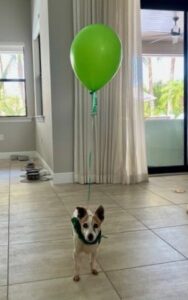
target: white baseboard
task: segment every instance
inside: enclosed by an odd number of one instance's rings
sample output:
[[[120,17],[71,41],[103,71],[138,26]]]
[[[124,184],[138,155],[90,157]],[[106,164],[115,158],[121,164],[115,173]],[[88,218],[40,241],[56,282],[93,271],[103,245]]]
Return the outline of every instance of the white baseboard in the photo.
[[[9,159],[11,155],[26,155],[30,157],[31,158],[35,158],[36,156],[36,151],[16,151],[14,152],[0,152],[0,159]]]
[[[42,156],[37,152],[36,151],[36,156],[41,162],[45,169],[47,169],[51,174],[53,178],[51,182],[53,184],[60,184],[73,183],[73,172],[59,173],[54,173]]]
[[[53,178],[52,183],[53,184],[60,184],[73,183],[73,172],[59,173],[54,173],[50,167],[41,155],[36,151],[20,151],[16,152],[0,152],[0,159],[9,159],[11,155],[25,155],[29,156],[30,159],[34,158],[38,158],[45,169],[47,169],[51,174]]]
[[[47,163],[44,159],[40,154],[39,152],[35,151],[36,155],[36,156],[40,161],[44,168],[48,170],[51,174],[53,177],[53,172],[49,165]]]
[[[73,183],[73,172],[68,172],[64,173],[54,173],[53,176],[53,184],[62,184],[69,183]]]

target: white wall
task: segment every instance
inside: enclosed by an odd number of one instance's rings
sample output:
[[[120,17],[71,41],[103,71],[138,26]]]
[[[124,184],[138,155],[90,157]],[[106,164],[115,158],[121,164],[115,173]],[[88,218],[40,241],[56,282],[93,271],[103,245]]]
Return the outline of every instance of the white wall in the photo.
[[[52,107],[53,129],[53,140],[54,162],[54,173],[67,173],[73,171],[73,146],[74,124],[74,78],[70,63],[70,48],[73,38],[73,16],[72,1],[68,0],[49,0],[49,22],[50,44],[51,79],[52,95]]]
[[[25,46],[25,65],[26,87],[26,92],[28,111],[29,116],[33,116],[34,110],[33,78],[32,59],[31,28],[30,0],[0,0],[0,44],[23,43]],[[10,122],[1,122],[2,119],[0,117],[0,134],[4,134],[4,141],[0,141],[0,152],[11,152],[18,151],[35,150],[35,145],[34,130],[35,130],[33,120],[27,123],[23,122],[13,122],[13,117]]]
[[[44,109],[44,116],[45,118],[43,122],[36,122],[36,149],[54,172],[55,173],[69,173],[73,171],[73,156],[74,110],[73,100],[74,92],[74,80],[73,73],[71,69],[69,55],[70,47],[73,37],[73,26],[72,1],[68,0],[32,0],[33,24],[33,37],[36,38],[38,29],[40,28],[42,67],[42,89]]]
[[[48,0],[32,0],[32,15],[33,33],[33,37],[36,37],[36,35],[38,24],[36,20],[40,19],[40,28],[41,50],[41,56],[42,78],[42,84],[43,106],[43,110],[44,120],[36,120],[36,150],[43,158],[52,170],[54,165],[53,158],[53,154],[52,121],[52,110],[51,87],[51,81],[50,58],[49,33],[49,28],[48,5]]]

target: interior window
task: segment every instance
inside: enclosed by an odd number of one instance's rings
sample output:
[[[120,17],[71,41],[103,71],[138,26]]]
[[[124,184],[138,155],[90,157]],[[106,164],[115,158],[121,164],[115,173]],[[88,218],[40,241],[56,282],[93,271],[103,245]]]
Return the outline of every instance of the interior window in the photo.
[[[24,116],[28,115],[27,114],[26,105],[26,99],[25,86],[26,82],[24,68],[24,50],[23,46],[0,46],[0,117]]]

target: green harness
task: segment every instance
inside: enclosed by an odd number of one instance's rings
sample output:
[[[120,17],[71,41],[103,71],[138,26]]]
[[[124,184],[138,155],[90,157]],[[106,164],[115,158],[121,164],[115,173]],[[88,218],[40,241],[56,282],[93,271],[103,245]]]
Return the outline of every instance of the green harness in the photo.
[[[87,241],[84,237],[84,236],[81,231],[81,226],[79,220],[75,217],[74,216],[71,220],[72,223],[76,233],[77,233],[77,234],[79,238],[84,244],[91,245],[98,244],[96,243],[100,244],[101,240],[101,230],[95,240],[91,242]]]

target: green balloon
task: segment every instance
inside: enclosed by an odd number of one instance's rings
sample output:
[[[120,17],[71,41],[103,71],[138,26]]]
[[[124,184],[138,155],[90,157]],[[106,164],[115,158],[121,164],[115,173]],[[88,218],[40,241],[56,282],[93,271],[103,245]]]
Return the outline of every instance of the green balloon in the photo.
[[[120,66],[122,57],[122,52],[121,43],[119,38],[115,32],[109,27],[105,25],[101,24],[95,24],[84,27],[76,36],[73,41],[71,46],[70,57],[72,67],[77,77],[89,90],[93,92],[99,90],[103,86],[109,81],[110,81],[117,71]]]

